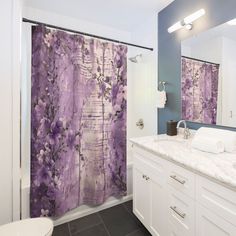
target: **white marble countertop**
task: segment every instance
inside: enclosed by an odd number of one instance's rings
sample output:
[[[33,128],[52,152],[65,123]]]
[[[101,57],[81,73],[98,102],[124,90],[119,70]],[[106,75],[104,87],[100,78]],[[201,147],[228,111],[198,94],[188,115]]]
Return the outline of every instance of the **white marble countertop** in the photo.
[[[135,138],[131,138],[130,141],[134,144],[146,150],[158,155],[158,156],[176,163],[192,171],[200,173],[213,179],[227,187],[229,187],[236,191],[236,152],[232,153],[225,153],[215,154],[199,151],[195,149],[191,148],[191,143],[192,139],[184,140],[181,135],[175,136],[159,135],[151,136]]]

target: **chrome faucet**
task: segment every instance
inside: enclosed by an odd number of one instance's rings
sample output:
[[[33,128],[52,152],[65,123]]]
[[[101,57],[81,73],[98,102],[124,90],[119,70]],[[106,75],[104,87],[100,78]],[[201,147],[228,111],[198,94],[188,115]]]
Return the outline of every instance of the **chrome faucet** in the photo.
[[[177,127],[177,131],[180,127],[181,123],[185,124],[184,125],[184,139],[188,139],[190,136],[190,132],[188,128],[187,127],[186,121],[184,120],[180,120],[177,124],[176,129]]]

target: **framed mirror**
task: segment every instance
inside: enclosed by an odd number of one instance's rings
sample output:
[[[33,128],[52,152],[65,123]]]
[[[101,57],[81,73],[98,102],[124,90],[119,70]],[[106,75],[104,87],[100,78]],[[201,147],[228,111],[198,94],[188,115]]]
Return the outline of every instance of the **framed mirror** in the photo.
[[[236,127],[236,44],[236,19],[235,19],[196,35],[181,42],[181,91],[182,113],[182,118],[189,121],[200,123],[225,126]]]

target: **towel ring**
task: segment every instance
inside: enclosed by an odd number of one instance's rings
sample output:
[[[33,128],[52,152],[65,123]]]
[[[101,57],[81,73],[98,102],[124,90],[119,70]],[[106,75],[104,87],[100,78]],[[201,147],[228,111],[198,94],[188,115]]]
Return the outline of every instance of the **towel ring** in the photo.
[[[166,88],[165,87],[166,82],[162,81],[161,82],[160,80],[159,85],[163,85],[162,86],[164,92]]]

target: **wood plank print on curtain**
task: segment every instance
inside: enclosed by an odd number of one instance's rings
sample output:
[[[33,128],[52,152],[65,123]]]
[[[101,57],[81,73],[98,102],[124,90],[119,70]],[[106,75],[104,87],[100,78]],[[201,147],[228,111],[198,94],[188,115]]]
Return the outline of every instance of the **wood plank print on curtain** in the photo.
[[[219,65],[212,63],[204,62],[194,59],[182,57],[182,68],[181,85],[182,95],[181,93],[182,101],[182,118],[188,121],[190,121],[208,124],[216,124],[217,114],[218,83],[219,78]]]
[[[66,212],[83,204],[94,206],[103,203],[109,196],[120,197],[126,195],[126,117],[127,111],[126,106],[127,68],[127,47],[91,38],[86,38],[80,35],[50,29],[43,26],[33,26],[32,31],[32,59],[31,124],[31,194],[30,201],[31,217],[46,216],[61,216]]]

